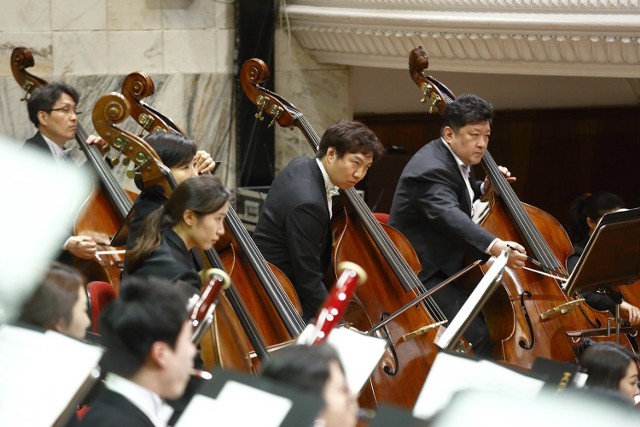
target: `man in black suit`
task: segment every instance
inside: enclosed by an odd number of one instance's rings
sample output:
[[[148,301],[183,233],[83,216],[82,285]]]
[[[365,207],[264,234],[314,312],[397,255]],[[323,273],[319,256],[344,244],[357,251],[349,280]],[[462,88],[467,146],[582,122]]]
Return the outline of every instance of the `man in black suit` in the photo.
[[[492,256],[498,256],[508,245],[515,249],[509,252],[508,266],[512,268],[522,268],[526,260],[525,250],[519,243],[502,241],[471,220],[473,202],[489,189],[490,181],[476,181],[471,166],[479,163],[487,150],[493,111],[492,106],[485,100],[474,95],[463,95],[446,107],[442,120],[441,137],[423,146],[411,159],[403,171],[398,183],[390,212],[389,223],[406,236],[418,254],[422,267],[419,277],[428,290],[463,268],[464,258],[485,260]],[[468,296],[454,283],[437,292],[434,297],[449,320],[453,319]],[[464,336],[472,345],[476,353],[485,356],[491,356],[490,337],[483,321],[479,317],[471,323]],[[505,168],[500,169],[510,182],[514,180]]]
[[[24,146],[31,147],[49,154],[58,162],[67,161],[70,149],[65,149],[65,143],[75,138],[78,125],[78,116],[77,105],[79,101],[79,94],[74,88],[62,83],[53,82],[35,90],[29,98],[27,102],[29,118],[38,130],[36,134],[25,142]],[[67,264],[71,264],[71,255],[84,259],[94,259],[96,252],[96,242],[89,236],[80,235],[69,237],[63,245],[63,252],[59,260]],[[92,144],[104,145],[105,141],[98,136],[90,135],[86,142]]]
[[[278,175],[272,183],[254,233],[254,240],[266,259],[283,271],[293,284],[303,308],[303,318],[307,321],[311,320],[324,301],[328,293],[322,279],[330,263],[332,242],[330,222],[333,195],[337,194],[338,189],[347,190],[363,179],[372,163],[382,155],[383,147],[375,134],[362,123],[343,120],[327,128],[322,138],[315,158],[299,157],[292,160]]]
[[[122,287],[119,298],[106,307],[100,317],[100,332],[103,344],[109,349],[102,364],[108,373],[105,380],[105,387],[94,401],[90,402],[88,411],[79,426],[105,427],[136,426],[144,427],[166,426],[173,412],[170,406],[165,403],[165,399],[179,399],[183,394],[191,375],[196,348],[191,339],[193,331],[187,315],[187,302],[171,282],[157,278],[130,278],[126,286]]]

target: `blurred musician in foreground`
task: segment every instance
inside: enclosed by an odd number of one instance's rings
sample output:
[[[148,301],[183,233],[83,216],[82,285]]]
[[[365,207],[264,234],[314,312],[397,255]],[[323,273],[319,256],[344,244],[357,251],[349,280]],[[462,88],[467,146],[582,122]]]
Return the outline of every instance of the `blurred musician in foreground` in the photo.
[[[18,322],[46,329],[50,329],[81,340],[85,338],[87,328],[92,324],[87,313],[87,296],[84,285],[84,278],[76,269],[57,262],[53,262],[44,279],[39,285],[29,300],[24,304]]]
[[[215,243],[224,233],[224,220],[228,211],[230,194],[217,177],[210,175],[190,177],[176,187],[166,203],[147,216],[134,246],[128,250],[125,268],[125,276],[159,276],[174,282],[181,281],[193,286],[196,292],[200,293],[201,279],[191,249],[196,248],[206,251],[212,248]]]
[[[358,404],[355,394],[351,392],[346,381],[343,368],[337,353],[331,345],[325,343],[311,346],[299,345],[289,346],[277,351],[272,356],[264,367],[261,375],[305,392],[316,393],[323,398],[325,405],[323,411],[319,414],[314,426],[335,427],[351,427],[357,424]]]
[[[255,242],[267,261],[279,268],[290,280],[299,296],[305,321],[311,320],[321,306],[328,294],[327,289],[322,281],[331,259],[332,240],[330,223],[332,206],[332,196],[338,195],[338,189],[346,190],[353,187],[364,178],[373,162],[380,158],[384,149],[377,137],[369,128],[359,122],[343,120],[327,128],[321,139],[315,159],[303,156],[293,159],[276,177],[270,188],[254,233]]]
[[[401,174],[395,193],[388,223],[405,235],[416,251],[422,266],[419,277],[428,290],[462,269],[465,257],[470,260],[487,259],[490,255],[497,256],[509,246],[513,249],[509,251],[508,268],[523,268],[526,258],[525,249],[519,243],[500,240],[471,220],[473,202],[490,189],[490,180],[476,181],[471,166],[479,164],[487,150],[493,116],[493,107],[485,100],[475,95],[464,95],[447,105],[442,118],[441,137],[422,147],[411,159]],[[455,317],[468,295],[454,283],[434,294],[434,298],[448,319]],[[463,336],[471,343],[476,354],[491,357],[491,342],[486,326],[480,318],[475,318]],[[503,166],[500,170],[511,183],[515,180]]]
[[[570,225],[569,230],[574,250],[567,260],[567,265],[569,272],[573,271],[589,239],[593,233],[600,219],[607,213],[616,211],[624,207],[624,203],[618,195],[603,191],[585,194],[573,201],[570,211]],[[588,304],[596,310],[606,310],[615,315],[616,311],[616,301],[613,297],[613,291],[608,287],[602,287],[596,291],[583,293],[583,297]],[[620,313],[633,325],[640,325],[640,309],[626,301],[622,299],[620,305]]]
[[[640,395],[640,390],[638,386],[638,357],[626,348],[611,342],[598,342],[588,347],[581,356],[581,365],[585,370],[588,376],[585,386],[595,392],[611,392],[620,394],[631,403],[635,404]]]
[[[63,83],[52,82],[34,91],[27,101],[28,114],[31,121],[37,129],[37,133],[25,142],[25,146],[29,146],[49,153],[58,162],[71,161],[68,155],[71,150],[64,147],[69,140],[75,139],[78,126],[78,116],[80,112],[76,109],[79,101],[79,93],[73,88]],[[67,264],[71,263],[71,255],[84,259],[94,259],[96,252],[96,242],[89,236],[80,235],[69,237],[63,245],[63,252],[58,260]],[[86,142],[92,144],[104,145],[105,141],[98,136],[90,135]]]
[[[170,169],[171,173],[177,184],[179,184],[188,178],[213,171],[215,167],[215,163],[208,152],[197,149],[196,143],[191,139],[181,134],[173,132],[155,131],[146,136],[145,140],[156,152],[165,166]],[[141,191],[133,206],[133,215],[129,224],[127,240],[127,248],[133,247],[144,220],[148,215],[166,203],[167,197],[160,186],[152,186],[146,189],[140,180],[136,179],[136,185]]]
[[[102,364],[108,373],[105,380],[105,388],[91,404],[90,408],[80,423],[81,426],[104,427],[139,426],[157,427],[166,425],[173,411],[163,400],[181,397],[190,378],[196,349],[191,341],[192,329],[188,316],[185,299],[170,282],[156,278],[130,278],[117,299],[105,308],[100,319],[100,331],[104,344],[109,349]]]

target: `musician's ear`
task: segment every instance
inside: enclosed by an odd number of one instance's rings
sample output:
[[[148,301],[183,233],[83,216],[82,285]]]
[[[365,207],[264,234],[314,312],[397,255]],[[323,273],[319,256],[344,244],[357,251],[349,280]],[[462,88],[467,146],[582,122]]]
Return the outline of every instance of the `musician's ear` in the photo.
[[[195,212],[189,209],[188,209],[183,212],[183,221],[184,221],[186,225],[191,226],[194,224],[195,218],[196,217]]]
[[[595,230],[598,221],[596,219],[595,222],[592,218],[588,217],[587,218],[587,224],[590,230]]]
[[[329,161],[332,161],[336,159],[337,155],[337,153],[335,147],[328,147],[326,156]]]
[[[47,122],[47,112],[40,110],[42,111],[38,111],[37,116],[39,124],[39,125],[46,126]]]
[[[446,142],[450,144],[453,139],[455,134],[454,130],[450,127],[449,126],[445,126],[442,131],[442,137],[445,141]]]

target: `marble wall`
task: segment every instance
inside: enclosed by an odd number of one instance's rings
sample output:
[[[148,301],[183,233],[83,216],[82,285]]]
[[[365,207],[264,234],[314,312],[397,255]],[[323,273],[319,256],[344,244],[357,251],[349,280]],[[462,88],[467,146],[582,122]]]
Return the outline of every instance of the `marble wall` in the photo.
[[[293,105],[302,113],[315,133],[321,137],[327,127],[341,119],[349,119],[353,117],[350,86],[350,67],[332,64],[320,64],[307,53],[285,28],[277,31],[275,36],[276,44],[276,65],[275,82],[276,92]],[[276,131],[276,169],[281,169],[293,158],[300,155],[313,156],[314,151],[299,129],[292,130],[279,127]]]
[[[223,163],[219,173],[229,187],[235,183],[235,158],[233,97],[244,94],[233,94],[234,46],[234,1],[224,0],[3,0],[3,9],[0,15],[0,133],[22,142],[36,131],[28,119],[25,103],[20,101],[24,94],[12,76],[10,60],[12,50],[18,46],[28,47],[34,55],[35,66],[27,70],[49,81],[62,80],[76,87],[81,92],[81,125],[90,133],[94,132],[91,120],[91,111],[98,97],[111,91],[120,91],[123,78],[132,71],[143,71],[150,75],[155,84],[155,94],[144,100],[171,118],[206,150]],[[275,79],[276,91],[301,111],[318,134],[335,121],[352,116],[348,66],[319,64],[305,52],[286,30],[279,30],[276,35],[276,69],[270,72]],[[297,155],[314,155],[301,131],[278,128],[276,132],[276,172]],[[125,177],[124,168],[120,167],[114,172],[125,188],[132,189],[132,181]],[[139,129],[131,120],[122,126],[131,131]],[[83,161],[83,155],[76,150],[73,155],[79,162]]]
[[[155,94],[144,100],[172,119],[205,150],[224,163],[220,173],[227,183],[234,183],[233,117],[232,100],[233,77],[234,3],[224,0],[4,0],[0,20],[0,133],[22,142],[36,131],[28,119],[25,103],[20,101],[23,92],[12,75],[10,57],[14,47],[25,46],[32,51],[36,65],[27,71],[48,81],[62,80],[76,87],[81,93],[81,125],[90,133],[94,132],[91,120],[91,111],[98,97],[111,91],[120,91],[123,77],[134,71],[143,71],[150,75],[155,85]],[[130,189],[132,185],[121,167],[116,173],[123,186]],[[132,120],[122,126],[130,131],[138,128]],[[78,161],[82,161],[82,153],[74,153]]]

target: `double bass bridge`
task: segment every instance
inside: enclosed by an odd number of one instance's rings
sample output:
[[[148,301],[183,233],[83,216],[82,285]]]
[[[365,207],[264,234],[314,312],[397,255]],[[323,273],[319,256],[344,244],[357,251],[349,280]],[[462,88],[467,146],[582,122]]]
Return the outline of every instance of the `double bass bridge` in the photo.
[[[563,315],[568,313],[574,309],[575,307],[584,302],[584,298],[579,298],[552,308],[541,314],[540,315],[541,320],[546,320],[551,318],[557,315]]]
[[[427,333],[432,330],[438,328],[448,322],[444,320],[442,321],[436,322],[422,327],[412,332],[402,335],[402,340],[405,342]]]

